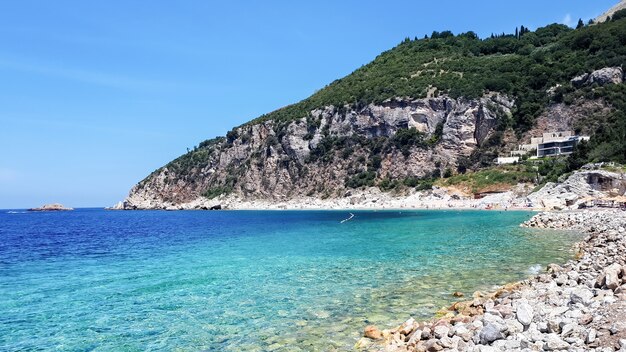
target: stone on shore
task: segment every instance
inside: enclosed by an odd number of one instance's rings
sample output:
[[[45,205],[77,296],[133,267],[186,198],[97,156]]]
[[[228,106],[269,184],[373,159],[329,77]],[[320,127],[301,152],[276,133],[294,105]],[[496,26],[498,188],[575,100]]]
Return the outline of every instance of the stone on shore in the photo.
[[[443,325],[439,325],[434,328],[434,334],[437,339],[442,339],[443,337],[447,337],[450,330],[447,326]]]
[[[614,263],[605,269],[604,274],[605,280],[604,285],[609,289],[614,290],[620,286],[620,281],[619,277],[621,273],[622,269],[621,264]]]
[[[580,303],[584,305],[589,305],[594,296],[593,292],[590,290],[586,288],[577,288],[572,291],[570,295],[570,300],[572,304]]]
[[[517,314],[516,312],[517,319],[522,325],[527,326],[531,324],[533,317],[533,308],[527,303],[522,303],[518,305],[517,310]]]
[[[570,344],[565,341],[558,335],[554,333],[553,333],[546,335],[544,349],[548,351],[560,350],[564,350],[570,348]]]
[[[484,345],[486,345],[492,343],[492,342],[503,338],[503,336],[501,332],[499,327],[494,324],[490,323],[489,323],[481,330],[479,335],[480,343]]]
[[[382,332],[375,326],[374,325],[370,325],[365,327],[364,332],[364,337],[375,340],[378,340],[383,338]]]

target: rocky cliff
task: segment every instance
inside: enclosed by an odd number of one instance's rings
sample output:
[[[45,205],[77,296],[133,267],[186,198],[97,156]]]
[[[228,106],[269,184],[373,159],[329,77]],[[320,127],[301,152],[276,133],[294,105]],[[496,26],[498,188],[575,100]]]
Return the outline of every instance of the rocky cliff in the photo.
[[[613,172],[599,169],[601,170],[585,170],[575,173],[560,183],[548,183],[540,190],[530,195],[528,199],[535,207],[540,208],[553,210],[574,209],[580,208],[586,201],[600,199],[600,200],[617,199],[623,202],[626,201],[626,174],[622,172]]]
[[[447,96],[422,99],[392,99],[379,104],[370,104],[359,109],[347,106],[339,107],[330,106],[310,111],[309,115],[285,124],[268,121],[245,125],[236,129],[226,138],[213,141],[163,167],[134,187],[123,207],[132,209],[163,208],[196,200],[204,205],[204,200],[224,194],[235,194],[251,199],[269,199],[280,200],[314,194],[320,197],[342,196],[352,185],[370,186],[385,179],[398,180],[428,178],[434,173],[440,174],[449,169],[456,169],[458,158],[468,156],[491,137],[501,121],[509,116],[514,102],[505,96],[494,94],[478,99],[454,99]]]

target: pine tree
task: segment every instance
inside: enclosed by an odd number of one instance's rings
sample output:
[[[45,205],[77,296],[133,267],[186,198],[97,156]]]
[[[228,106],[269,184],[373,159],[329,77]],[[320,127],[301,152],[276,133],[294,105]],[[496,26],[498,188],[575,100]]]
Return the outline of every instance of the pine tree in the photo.
[[[584,22],[582,21],[583,20],[579,18],[578,25],[577,23],[576,29],[580,29],[580,28],[584,27]]]
[[[517,27],[516,27],[515,32],[515,36],[518,40],[520,38],[519,31]]]

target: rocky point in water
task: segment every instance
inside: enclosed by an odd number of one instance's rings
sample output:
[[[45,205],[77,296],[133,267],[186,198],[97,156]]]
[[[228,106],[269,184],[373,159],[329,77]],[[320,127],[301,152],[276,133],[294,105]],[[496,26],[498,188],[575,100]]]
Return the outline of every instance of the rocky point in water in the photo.
[[[75,210],[72,208],[63,206],[63,205],[58,203],[55,203],[51,204],[46,204],[41,207],[27,209],[30,211],[70,211]]]

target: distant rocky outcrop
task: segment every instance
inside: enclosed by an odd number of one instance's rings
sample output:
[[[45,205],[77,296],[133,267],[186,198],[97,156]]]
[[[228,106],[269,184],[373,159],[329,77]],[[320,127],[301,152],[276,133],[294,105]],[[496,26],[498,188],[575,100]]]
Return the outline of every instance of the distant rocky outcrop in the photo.
[[[52,203],[54,204],[47,204],[37,208],[31,208],[27,210],[29,211],[71,211],[75,209],[67,207],[66,207],[61,204],[57,203]]]

